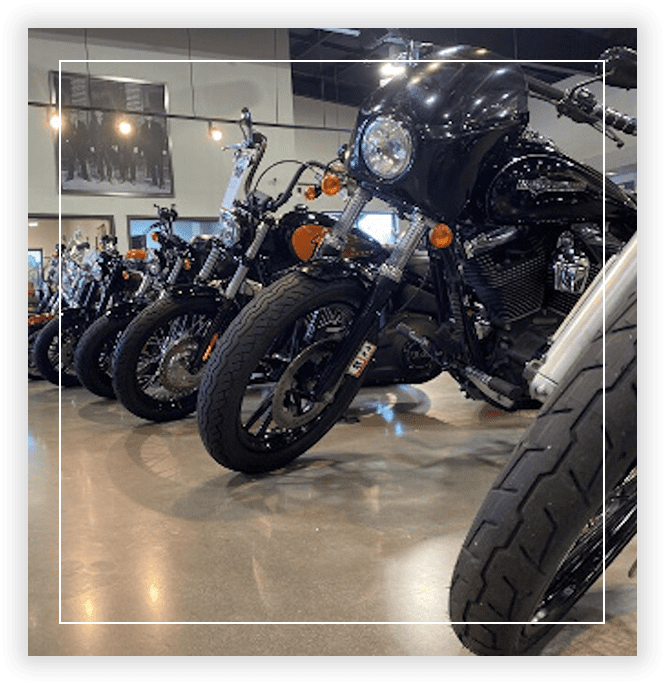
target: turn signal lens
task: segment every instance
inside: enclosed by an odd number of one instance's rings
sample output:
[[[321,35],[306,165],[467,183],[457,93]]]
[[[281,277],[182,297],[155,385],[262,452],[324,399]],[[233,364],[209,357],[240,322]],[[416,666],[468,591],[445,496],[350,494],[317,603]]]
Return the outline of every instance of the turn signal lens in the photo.
[[[341,181],[337,175],[328,173],[324,177],[321,183],[321,189],[323,193],[327,195],[332,196],[336,194],[340,191],[341,187]]]
[[[317,198],[316,189],[312,186],[308,186],[305,190],[303,194],[307,200],[312,201]]]
[[[128,280],[129,278],[130,277],[128,272],[123,270],[122,275],[125,280]]]
[[[452,244],[453,238],[453,233],[450,227],[445,224],[438,224],[431,229],[429,236],[430,243],[437,249],[446,248]]]
[[[191,268],[191,263],[189,259],[185,259],[183,263],[183,268],[184,266],[185,270],[190,270]]]
[[[154,230],[151,234],[152,241],[159,242],[159,233],[155,231]]]

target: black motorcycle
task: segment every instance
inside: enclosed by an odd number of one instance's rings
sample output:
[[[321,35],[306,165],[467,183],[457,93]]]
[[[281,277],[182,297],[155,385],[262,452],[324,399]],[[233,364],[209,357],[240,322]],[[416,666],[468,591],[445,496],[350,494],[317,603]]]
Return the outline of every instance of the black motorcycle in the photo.
[[[48,322],[38,334],[33,347],[33,359],[38,372],[51,383],[66,387],[78,385],[79,381],[73,367],[75,349],[84,332],[113,302],[135,291],[141,280],[140,274],[129,275],[127,263],[116,249],[117,237],[102,235],[100,250],[90,250],[80,266],[69,287],[65,286],[64,290],[72,293],[61,301],[58,315]]]
[[[267,138],[253,128],[250,112],[245,109],[240,124],[244,138],[242,143],[226,148],[235,150],[234,167],[221,205],[218,235],[197,237],[191,242],[194,247],[205,245],[207,255],[190,282],[173,284],[160,299],[144,309],[127,327],[117,345],[112,364],[112,382],[115,395],[127,409],[139,417],[158,422],[183,418],[194,410],[201,373],[220,333],[254,295],[278,273],[311,255],[315,245],[334,224],[334,220],[324,214],[310,212],[302,205],[278,218],[274,215],[291,197],[296,186],[305,171],[313,168],[321,179],[309,189],[312,198],[323,192],[329,194],[338,190],[338,178],[326,175],[327,165],[314,161],[300,164],[285,190],[275,200],[258,190],[259,179],[252,188],[252,182],[267,148]],[[354,241],[356,252],[362,252],[368,240],[357,237]],[[245,199],[239,199],[240,190],[244,190]]]
[[[191,244],[174,233],[172,225],[178,214],[173,207],[157,207],[159,220],[151,226],[151,236],[160,246],[155,250],[133,249],[125,254],[126,263],[135,267],[124,272],[128,278],[140,278],[140,282],[135,291],[128,290],[126,296],[117,298],[84,332],[76,347],[74,357],[74,370],[81,384],[93,393],[106,398],[114,398],[111,367],[113,355],[118,342],[127,327],[139,313],[162,294],[168,286],[190,282],[206,257],[205,249],[198,249],[199,244]]]
[[[61,303],[65,308],[73,300],[76,289],[76,284],[82,275],[81,264],[90,245],[83,240],[80,231],[76,231],[67,245],[57,244],[44,274],[41,293],[38,305],[35,312],[28,316],[28,378],[35,380],[44,379],[34,363],[34,344],[42,329],[57,316]]]
[[[636,204],[622,190],[593,169],[571,159],[528,128],[528,93],[553,103],[560,114],[596,127],[636,133],[636,120],[600,106],[590,91],[580,86],[566,94],[528,75],[521,66],[480,49],[464,46],[433,52],[426,62],[409,63],[405,72],[377,90],[361,107],[350,143],[342,156],[348,173],[357,185],[333,231],[324,238],[313,261],[291,271],[257,295],[220,337],[202,379],[197,408],[200,435],[211,456],[225,467],[251,474],[283,467],[317,442],[341,417],[371,370],[385,366],[382,345],[386,331],[392,328],[403,338],[402,356],[446,370],[471,398],[483,399],[508,410],[539,405],[531,398],[524,373],[606,260],[636,229]],[[338,257],[361,210],[373,196],[386,201],[410,224],[389,257],[360,263]],[[424,242],[429,258],[429,276],[414,287],[409,281],[418,249]],[[404,313],[403,301],[422,295],[436,306],[413,319]]]
[[[607,263],[607,273],[590,288],[593,292],[565,322],[530,382],[534,395],[548,398],[532,426],[528,429],[487,494],[467,534],[454,569],[450,589],[449,613],[460,642],[479,655],[531,655],[540,650],[558,623],[601,576],[637,532],[637,235],[633,237],[616,260]]]

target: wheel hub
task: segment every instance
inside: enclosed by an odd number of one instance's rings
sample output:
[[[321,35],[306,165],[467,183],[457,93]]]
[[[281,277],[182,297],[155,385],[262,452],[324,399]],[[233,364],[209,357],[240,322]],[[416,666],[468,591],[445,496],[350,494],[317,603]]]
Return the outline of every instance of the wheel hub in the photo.
[[[321,414],[334,396],[337,386],[329,396],[318,402],[311,399],[310,393],[314,389],[319,375],[318,371],[322,362],[328,359],[331,354],[329,341],[323,340],[308,347],[295,357],[286,369],[275,386],[272,404],[272,417],[278,427],[285,429],[292,429],[300,427],[310,422]]]
[[[187,364],[197,350],[197,344],[190,338],[183,338],[172,345],[165,353],[160,364],[158,375],[160,384],[167,390],[176,394],[181,394],[196,389],[200,381],[203,369],[193,375],[189,370]]]

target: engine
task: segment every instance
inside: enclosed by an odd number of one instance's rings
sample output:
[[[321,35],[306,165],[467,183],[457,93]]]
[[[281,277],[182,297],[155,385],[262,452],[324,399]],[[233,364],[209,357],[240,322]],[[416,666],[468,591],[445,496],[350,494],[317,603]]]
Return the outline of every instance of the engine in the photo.
[[[599,270],[602,263],[603,246],[602,231],[596,224],[570,224],[564,229],[559,225],[532,228],[504,227],[476,235],[463,242],[465,252],[464,279],[469,288],[464,310],[471,319],[485,356],[487,371],[518,385],[522,384],[525,364],[541,352],[554,332]]]

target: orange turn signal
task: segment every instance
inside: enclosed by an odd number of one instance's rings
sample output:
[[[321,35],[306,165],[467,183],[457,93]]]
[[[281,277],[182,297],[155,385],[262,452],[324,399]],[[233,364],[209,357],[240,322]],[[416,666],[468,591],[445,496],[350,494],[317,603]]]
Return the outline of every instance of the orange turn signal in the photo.
[[[312,186],[308,186],[305,190],[303,194],[307,200],[312,201],[317,198],[316,189]]]
[[[453,233],[450,227],[443,223],[435,226],[430,230],[429,237],[430,243],[437,249],[449,247],[453,240]]]
[[[155,231],[154,230],[151,234],[152,241],[159,242],[159,233]]]
[[[336,194],[340,191],[341,187],[341,182],[338,176],[334,174],[328,173],[323,177],[321,184],[321,189],[323,193],[327,195],[332,196]]]
[[[122,273],[122,277],[126,280],[130,279],[128,278],[130,277],[128,272],[127,271],[123,271]]]
[[[191,263],[189,259],[185,259],[183,262],[183,266],[185,270],[190,270],[191,268]]]

